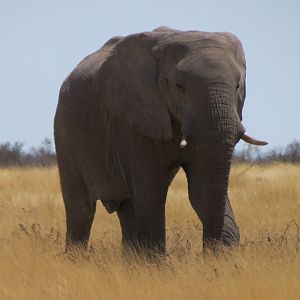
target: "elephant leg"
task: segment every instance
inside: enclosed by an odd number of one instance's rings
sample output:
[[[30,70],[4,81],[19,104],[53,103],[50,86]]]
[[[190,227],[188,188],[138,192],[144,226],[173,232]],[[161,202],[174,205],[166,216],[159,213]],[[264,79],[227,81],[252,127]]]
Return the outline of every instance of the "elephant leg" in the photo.
[[[235,218],[230,201],[228,196],[227,194],[226,202],[224,218],[224,223],[222,231],[222,239],[225,245],[238,245],[240,240],[240,235],[238,226],[237,226]]]
[[[78,246],[83,247],[87,250],[91,228],[93,221],[96,208],[96,201],[90,204],[86,199],[86,194],[79,192],[76,196],[78,203],[73,203],[66,205],[67,230],[66,237],[66,247],[73,246]]]
[[[149,250],[152,252],[163,254],[165,251],[166,238],[165,227],[165,203],[167,191],[167,183],[164,189],[159,188],[142,189],[134,194],[135,208],[136,216],[137,234],[136,238],[138,243],[138,250]]]
[[[66,249],[70,248],[70,246],[79,246],[87,249],[90,232],[96,208],[96,199],[92,199],[88,191],[85,183],[80,174],[75,169],[73,165],[66,162],[65,161],[61,162],[58,159],[62,190],[66,214],[67,231],[66,234]]]
[[[137,134],[122,123],[116,125],[118,136],[116,140],[116,147],[120,150],[117,154],[125,183],[134,207],[136,224],[136,242],[133,244],[138,252],[152,253],[153,252],[164,253],[166,240],[165,233],[165,204],[169,177],[165,154],[162,150],[160,143],[146,137]]]
[[[192,206],[201,221],[203,225],[203,244],[204,248],[210,246],[216,242],[221,242],[223,245],[230,246],[238,245],[240,238],[239,231],[227,193],[224,193],[224,196],[217,200],[217,204],[215,199],[207,195],[215,192],[213,191],[207,192],[207,184],[204,180],[201,170],[197,168],[185,168],[188,179],[189,198]],[[219,231],[218,235],[214,234]]]
[[[131,199],[127,199],[123,201],[122,201],[118,209],[117,208],[117,213],[119,220],[122,232],[122,239],[123,247],[126,249],[129,245],[129,247],[133,245],[136,239],[136,222],[135,211],[133,203]]]

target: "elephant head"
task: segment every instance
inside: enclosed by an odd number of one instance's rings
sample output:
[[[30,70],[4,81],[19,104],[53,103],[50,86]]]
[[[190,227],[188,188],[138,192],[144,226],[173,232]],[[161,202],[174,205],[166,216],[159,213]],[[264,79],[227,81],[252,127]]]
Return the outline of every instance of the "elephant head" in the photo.
[[[106,103],[107,108],[113,116],[121,118],[141,134],[164,141],[172,140],[172,131],[171,118],[175,119],[181,126],[182,141],[179,146],[184,147],[191,142],[195,144],[214,142],[227,143],[234,146],[240,138],[255,145],[263,145],[267,143],[252,138],[245,134],[245,130],[242,124],[242,112],[245,96],[245,85],[246,67],[243,49],[240,42],[232,33],[207,33],[194,31],[186,32],[173,30],[166,27],[161,27],[152,32],[131,35],[122,39],[112,39],[104,47],[110,48],[113,43],[113,50],[101,67],[94,83],[95,89]]]

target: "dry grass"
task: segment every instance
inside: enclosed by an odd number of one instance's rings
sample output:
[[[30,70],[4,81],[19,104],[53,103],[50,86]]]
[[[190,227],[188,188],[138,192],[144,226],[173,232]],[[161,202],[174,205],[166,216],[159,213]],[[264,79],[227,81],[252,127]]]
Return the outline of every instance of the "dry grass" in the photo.
[[[115,215],[108,215],[99,203],[92,231],[91,250],[87,253],[75,253],[68,255],[63,253],[65,227],[64,222],[64,212],[56,168],[42,169],[0,169],[0,299],[7,299],[185,299],[300,299],[300,293],[300,166],[275,164],[268,166],[254,166],[240,165],[233,168],[231,176],[230,194],[241,231],[242,243],[240,248],[230,253],[225,252],[217,257],[210,256],[203,258],[201,250],[201,226],[188,202],[184,175],[180,172],[169,191],[167,209],[167,231],[169,256],[160,264],[143,262],[134,257],[124,258],[121,251],[119,225]]]

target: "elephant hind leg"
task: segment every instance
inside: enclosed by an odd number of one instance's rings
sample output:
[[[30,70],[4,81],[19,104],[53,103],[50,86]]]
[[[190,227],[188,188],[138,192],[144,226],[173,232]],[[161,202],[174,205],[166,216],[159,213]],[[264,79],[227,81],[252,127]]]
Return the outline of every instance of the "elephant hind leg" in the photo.
[[[126,199],[120,203],[120,205],[117,210],[117,214],[119,219],[122,232],[122,241],[125,251],[128,246],[130,247],[133,246],[136,241],[136,219],[134,205],[131,199]]]
[[[96,199],[93,199],[89,193],[86,185],[81,175],[76,169],[74,164],[72,164],[65,160],[61,161],[58,155],[58,162],[60,174],[61,184],[66,214],[67,233],[66,234],[66,249],[70,248],[70,246],[78,246],[87,248],[91,228],[96,208]]]

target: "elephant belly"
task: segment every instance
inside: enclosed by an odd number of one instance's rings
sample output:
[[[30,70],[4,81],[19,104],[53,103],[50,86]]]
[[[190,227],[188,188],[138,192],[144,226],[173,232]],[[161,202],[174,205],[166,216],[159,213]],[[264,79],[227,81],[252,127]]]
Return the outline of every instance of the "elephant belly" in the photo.
[[[95,196],[96,199],[101,201],[108,213],[112,213],[116,211],[119,207],[120,203],[124,200],[129,198],[129,194],[126,187],[125,186],[121,179],[117,180],[105,180],[104,181],[102,177],[101,179],[93,184],[89,184],[90,188]]]

